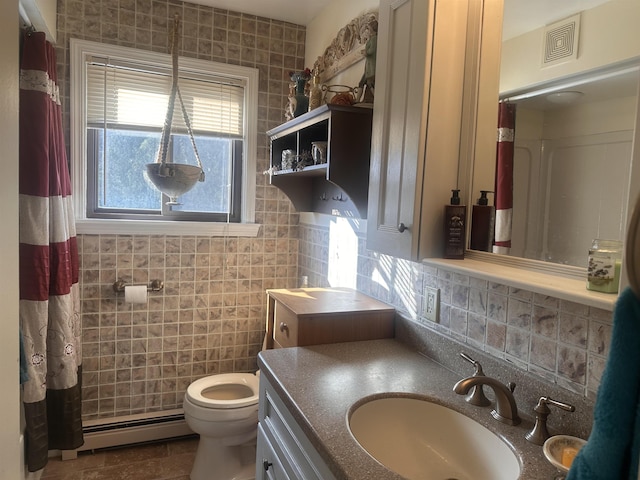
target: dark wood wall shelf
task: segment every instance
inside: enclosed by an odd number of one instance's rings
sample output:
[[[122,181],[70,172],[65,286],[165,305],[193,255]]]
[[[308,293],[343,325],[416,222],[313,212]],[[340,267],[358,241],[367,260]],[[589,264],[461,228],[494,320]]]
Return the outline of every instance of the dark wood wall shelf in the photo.
[[[350,217],[367,218],[367,210],[372,116],[372,108],[334,105],[323,105],[267,132],[271,141],[271,167],[270,182],[285,193],[298,211],[308,211]],[[311,143],[318,141],[327,141],[326,163],[306,166],[299,170],[282,170],[282,151],[289,149],[296,155],[311,154]]]

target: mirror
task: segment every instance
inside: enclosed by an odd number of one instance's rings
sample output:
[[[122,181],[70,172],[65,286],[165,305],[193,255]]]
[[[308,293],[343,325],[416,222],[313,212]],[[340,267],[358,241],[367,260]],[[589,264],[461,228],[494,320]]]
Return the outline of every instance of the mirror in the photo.
[[[585,268],[587,252],[594,238],[623,240],[626,221],[638,100],[640,53],[631,49],[603,54],[595,45],[603,46],[602,38],[617,36],[611,31],[625,27],[611,21],[606,28],[587,29],[587,20],[619,15],[625,3],[621,0],[577,2],[578,8],[554,18],[543,18],[538,25],[516,25],[517,20],[537,18],[535,12],[521,12],[518,7],[546,2],[523,2],[519,0],[505,0],[502,61],[500,71],[500,99],[516,105],[513,174],[513,210],[510,256]],[[588,2],[591,8],[580,13],[583,25],[580,35],[578,58],[541,68],[544,26],[562,19],[584,8]],[[494,191],[495,158],[475,158],[470,205],[475,204],[482,190]],[[534,29],[523,34],[517,28]],[[471,207],[468,214],[473,218]]]

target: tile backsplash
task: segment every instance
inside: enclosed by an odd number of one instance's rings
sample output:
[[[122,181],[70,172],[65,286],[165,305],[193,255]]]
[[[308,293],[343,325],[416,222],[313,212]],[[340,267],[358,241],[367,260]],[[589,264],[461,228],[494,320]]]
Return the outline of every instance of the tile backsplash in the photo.
[[[265,132],[283,122],[289,82],[288,71],[304,69],[305,27],[270,19],[173,0],[58,0],[56,49],[66,137],[69,138],[69,38],[76,38],[166,53],[169,27],[175,12],[183,18],[180,55],[189,57],[256,68],[259,72],[258,141],[256,164],[256,222],[262,225],[257,238],[129,235],[78,235],[81,260],[81,298],[83,334],[83,419],[91,419],[149,412],[180,407],[186,386],[195,379],[209,373],[254,370],[264,331],[265,289],[291,287],[297,285],[298,216],[288,200],[278,189],[271,187],[262,172],[268,168],[269,142]],[[124,304],[122,295],[115,296],[111,285],[118,277],[132,283],[144,283],[156,278],[165,281],[165,291],[151,294],[147,305]]]
[[[365,237],[360,226],[347,219],[333,219],[329,226],[306,223],[300,223],[300,275],[307,275],[311,286],[350,286],[394,306],[403,316],[445,336],[509,362],[522,370],[574,393],[593,398],[598,388],[608,352],[612,323],[611,312],[452,272],[380,254],[367,250]],[[422,313],[423,291],[425,287],[439,288],[441,297],[439,323],[434,323],[425,319]],[[340,257],[339,250],[345,250],[350,242],[357,251],[357,262],[353,262],[353,272],[344,272],[339,276],[334,273],[338,263],[343,269],[350,264]]]

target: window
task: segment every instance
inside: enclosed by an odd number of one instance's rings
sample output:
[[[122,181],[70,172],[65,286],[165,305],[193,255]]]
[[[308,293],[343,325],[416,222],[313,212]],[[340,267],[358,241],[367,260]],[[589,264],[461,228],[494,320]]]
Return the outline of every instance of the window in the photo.
[[[257,70],[248,68],[180,57],[179,86],[206,179],[178,198],[181,205],[168,205],[169,199],[156,189],[145,177],[146,164],[155,163],[171,87],[171,59],[169,55],[84,41],[71,40],[71,106],[72,172],[78,229],[81,234],[85,226],[94,226],[84,233],[106,233],[104,225],[120,224],[115,230],[121,232],[124,225],[135,230],[129,233],[150,231],[145,225],[154,224],[151,231],[158,232],[158,224],[168,233],[185,233],[185,227],[207,222],[209,226],[196,228],[197,232],[211,231],[212,223],[236,224],[252,222],[255,196],[255,167],[257,100]],[[176,101],[168,161],[198,165],[180,108],[180,102]]]

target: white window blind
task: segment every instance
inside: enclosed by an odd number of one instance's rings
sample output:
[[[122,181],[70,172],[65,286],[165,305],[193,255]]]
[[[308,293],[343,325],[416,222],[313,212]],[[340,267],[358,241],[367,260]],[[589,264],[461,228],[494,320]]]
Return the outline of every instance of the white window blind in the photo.
[[[171,88],[171,71],[162,69],[154,70],[125,62],[102,58],[94,57],[87,64],[87,125],[101,128],[105,125],[135,126],[150,128],[162,128],[166,114],[169,95]],[[245,85],[240,80],[218,77],[199,78],[198,73],[180,72],[178,84],[194,133],[206,133],[237,138],[243,138]],[[178,99],[176,98],[173,120],[173,130],[179,132],[186,132],[186,128]]]

